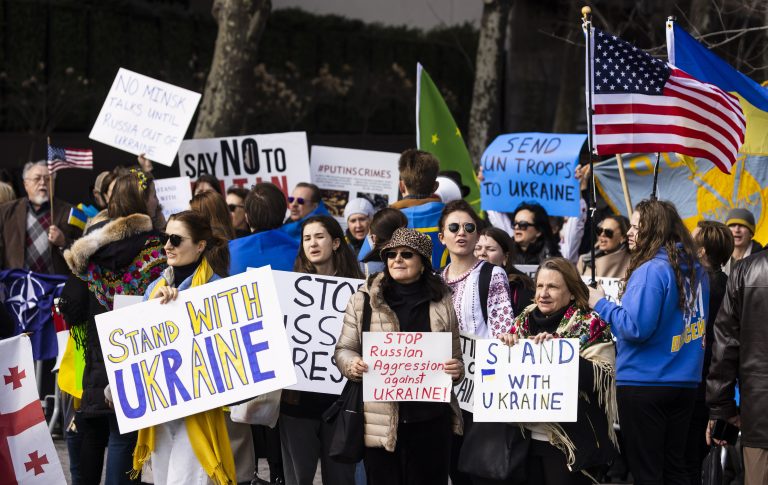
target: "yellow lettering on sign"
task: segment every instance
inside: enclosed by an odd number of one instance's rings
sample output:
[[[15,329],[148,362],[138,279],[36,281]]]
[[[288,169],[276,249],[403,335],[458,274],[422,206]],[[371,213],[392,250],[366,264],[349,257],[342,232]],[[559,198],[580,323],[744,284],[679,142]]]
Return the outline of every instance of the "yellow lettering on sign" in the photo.
[[[641,156],[631,159],[629,163],[630,169],[634,171],[638,176],[647,176],[653,174],[653,167],[654,163],[652,163],[650,157],[646,155],[647,156]]]
[[[196,340],[193,340],[192,347],[192,359],[193,397],[196,399],[200,397],[200,385],[199,381],[201,377],[205,383],[210,394],[213,395],[215,392],[209,371],[205,362],[202,350],[200,348]]]

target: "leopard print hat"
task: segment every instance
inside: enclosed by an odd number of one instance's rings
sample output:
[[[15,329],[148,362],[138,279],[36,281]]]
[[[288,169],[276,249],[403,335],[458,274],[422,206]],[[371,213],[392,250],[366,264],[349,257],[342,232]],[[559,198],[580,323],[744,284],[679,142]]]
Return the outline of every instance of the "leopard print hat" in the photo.
[[[428,236],[413,229],[407,228],[397,228],[394,232],[390,241],[383,246],[380,251],[381,260],[386,261],[385,252],[390,249],[401,247],[406,247],[413,250],[428,260],[431,260],[432,250],[432,241]]]

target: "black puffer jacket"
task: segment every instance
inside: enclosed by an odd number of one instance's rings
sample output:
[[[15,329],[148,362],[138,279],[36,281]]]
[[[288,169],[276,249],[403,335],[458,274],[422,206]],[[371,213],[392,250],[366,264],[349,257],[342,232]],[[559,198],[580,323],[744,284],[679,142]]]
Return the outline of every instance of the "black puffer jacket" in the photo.
[[[768,415],[765,411],[768,407],[768,333],[765,320],[768,313],[768,252],[762,251],[737,262],[731,270],[722,304],[714,325],[714,341],[712,349],[712,359],[707,380],[706,399],[712,419],[727,419],[740,414],[741,418],[742,444],[747,447],[768,448]],[[737,380],[740,386],[741,404],[740,411],[733,397]]]
[[[105,403],[104,389],[108,383],[107,376],[95,322],[95,316],[111,310],[115,294],[142,295],[150,283],[160,275],[166,266],[165,255],[157,232],[152,229],[151,219],[147,215],[136,214],[110,221],[104,221],[91,227],[86,235],[74,243],[71,249],[65,252],[65,258],[73,273],[65,285],[60,302],[60,309],[67,323],[85,330],[85,367],[83,377],[83,392],[80,410],[87,415],[95,415],[112,413]]]

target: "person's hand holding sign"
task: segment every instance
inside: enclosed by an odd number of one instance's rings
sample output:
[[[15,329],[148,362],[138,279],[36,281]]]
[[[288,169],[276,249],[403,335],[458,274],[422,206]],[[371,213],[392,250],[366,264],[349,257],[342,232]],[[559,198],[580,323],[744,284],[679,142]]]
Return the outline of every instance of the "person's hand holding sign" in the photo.
[[[498,337],[505,345],[510,346],[516,345],[520,339],[517,334],[505,334],[499,334]],[[536,344],[540,344],[546,341],[550,340],[555,337],[553,334],[546,332],[542,332],[534,336],[532,340]]]
[[[364,362],[363,362],[362,358],[358,356],[353,359],[350,365],[350,369],[349,373],[352,378],[357,379],[362,379],[363,373],[368,371],[368,365]]]
[[[158,290],[153,296],[152,298],[160,298],[160,303],[163,304],[176,300],[178,296],[178,289],[173,287],[167,286],[161,286]]]
[[[463,364],[457,359],[450,359],[444,363],[444,369],[445,373],[450,375],[453,381],[457,381],[461,375]]]

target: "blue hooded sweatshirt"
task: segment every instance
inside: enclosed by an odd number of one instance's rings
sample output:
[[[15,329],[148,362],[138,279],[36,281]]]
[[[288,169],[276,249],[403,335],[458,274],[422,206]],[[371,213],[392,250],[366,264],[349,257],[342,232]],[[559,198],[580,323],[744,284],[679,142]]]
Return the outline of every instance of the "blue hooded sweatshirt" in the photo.
[[[700,381],[704,354],[704,337],[709,308],[709,284],[707,276],[700,265],[696,262],[696,302],[693,313],[686,316],[679,307],[677,286],[673,269],[669,262],[666,250],[662,248],[653,259],[643,264],[633,272],[627,284],[620,306],[602,298],[595,306],[595,311],[608,323],[617,340],[616,380],[618,386],[662,386],[695,388]],[[680,265],[684,275],[690,270],[684,265]]]
[[[278,228],[254,234],[229,241],[230,261],[229,275],[235,275],[244,272],[249,267],[255,268],[270,265],[273,270],[292,271],[295,259],[298,253],[300,241]]]

